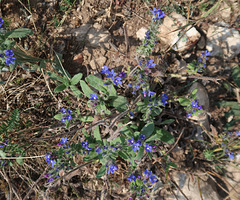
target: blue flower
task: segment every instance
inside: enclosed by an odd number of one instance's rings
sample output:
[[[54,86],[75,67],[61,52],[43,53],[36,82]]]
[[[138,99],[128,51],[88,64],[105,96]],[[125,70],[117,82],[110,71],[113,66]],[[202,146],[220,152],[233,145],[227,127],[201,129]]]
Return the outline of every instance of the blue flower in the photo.
[[[14,54],[12,50],[10,49],[9,49],[5,51],[5,55],[9,57],[15,56],[14,55]]]
[[[156,93],[149,90],[148,91],[148,97],[150,97],[154,95]]]
[[[164,93],[163,93],[161,101],[161,103],[164,107],[168,102],[167,101],[168,99],[168,95]]]
[[[102,149],[100,148],[99,148],[95,151],[99,154],[103,153]]]
[[[87,142],[83,141],[81,144],[81,146],[85,148],[88,147],[88,142],[86,141]]]
[[[66,113],[66,109],[64,108],[63,107],[60,111],[63,113]]]
[[[192,102],[191,107],[196,108],[198,108],[198,104],[196,100]]]
[[[135,88],[138,90],[140,86],[139,85],[135,85]]]
[[[138,150],[139,150],[139,145],[140,144],[137,143],[133,144],[132,148],[134,153],[135,152]]]
[[[71,115],[66,115],[65,117],[69,122],[71,119]]]
[[[13,57],[7,57],[6,59],[6,63],[8,67],[9,65],[10,64],[14,64],[14,60],[12,60],[16,58]]]
[[[141,140],[144,140],[145,139],[145,135],[141,134],[140,137]]]
[[[128,139],[129,144],[132,145],[135,143],[134,139],[132,138],[130,139]]]
[[[131,118],[134,118],[134,112],[132,111],[133,112],[129,111],[129,114]]]
[[[189,111],[189,113],[187,113],[187,117],[192,117],[192,115]]]
[[[151,146],[146,143],[145,146],[146,153],[147,152],[152,152],[152,146]]]
[[[91,96],[90,100],[94,101],[98,99],[96,98],[98,98],[96,93],[92,94],[89,95]]]
[[[155,8],[154,7],[152,11],[150,8],[150,10],[152,13],[154,17],[153,16],[153,21],[158,20],[164,17],[165,15],[163,10],[162,12],[159,8],[158,10]]]
[[[151,176],[150,176],[149,180],[152,184],[153,183],[157,181],[156,176],[157,175],[153,175]]]
[[[131,83],[130,84],[129,82],[128,87],[131,87]]]
[[[65,118],[61,118],[63,119],[59,120],[63,123],[65,123]]]
[[[143,91],[144,98],[145,97],[146,97],[147,94],[147,90]]]
[[[142,146],[142,142],[139,140],[135,143],[137,143],[141,146]]]
[[[151,38],[150,37],[150,31],[148,30],[145,34],[147,39]]]
[[[50,154],[46,154],[45,157],[46,161],[49,161],[51,156]]]
[[[115,78],[116,74],[113,69],[112,70],[107,72],[107,77],[113,79]]]
[[[234,132],[229,132],[227,133],[231,136],[233,133]]]
[[[0,29],[1,27],[4,22],[4,21],[1,17],[0,20]]]
[[[234,154],[232,152],[228,154],[230,162],[233,158],[234,160]]]
[[[130,181],[133,182],[131,181],[136,181],[136,179],[135,175],[131,174],[133,175],[129,175],[131,176],[126,179]]]
[[[62,137],[60,141],[58,142],[63,145],[67,143],[67,137]]]
[[[115,77],[114,82],[116,85],[117,86],[122,84],[122,80],[121,82],[122,79],[120,78],[116,78]]]
[[[239,136],[240,136],[240,130],[238,131],[236,131],[236,135]]]
[[[108,175],[109,173],[113,174],[118,168],[119,167],[112,165],[114,164],[111,164],[108,171]]]
[[[152,172],[153,171],[149,171],[147,168],[144,172],[144,173],[147,179],[149,176],[151,176]]]
[[[67,112],[70,116],[72,114],[72,110],[68,109]]]
[[[53,178],[51,178],[47,179],[48,182],[52,182],[53,180]]]
[[[147,64],[145,65],[149,68],[152,68],[156,66],[156,64],[152,62],[154,61],[152,59],[148,60],[150,59],[147,59]]]
[[[203,59],[207,60],[209,58],[206,56],[210,56],[210,53],[207,49],[206,51],[202,53]]]
[[[56,163],[56,161],[55,160],[51,160],[50,162],[52,165],[53,168]]]
[[[108,73],[109,70],[107,66],[105,64],[103,68],[101,68],[101,73]]]
[[[140,60],[139,63],[140,67],[141,65],[144,61],[145,60]]]

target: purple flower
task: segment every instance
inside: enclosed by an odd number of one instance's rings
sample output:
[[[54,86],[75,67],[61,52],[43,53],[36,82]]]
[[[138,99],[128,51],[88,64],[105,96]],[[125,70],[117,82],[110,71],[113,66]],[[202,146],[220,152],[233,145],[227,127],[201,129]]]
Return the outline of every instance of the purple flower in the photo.
[[[103,68],[101,68],[101,73],[108,73],[109,70],[107,66],[105,64]]]
[[[64,108],[63,107],[60,111],[63,113],[66,113],[66,109]]]
[[[65,119],[63,117],[61,120],[62,123],[65,123]]]
[[[151,176],[150,176],[149,180],[152,184],[153,183],[157,181],[156,176],[157,175],[153,175]]]
[[[145,146],[146,153],[147,152],[152,152],[152,146],[151,146],[146,143]]]
[[[187,113],[187,117],[192,117],[192,115],[189,111],[189,113]]]
[[[165,15],[163,10],[162,12],[159,8],[158,10],[155,8],[154,7],[152,11],[150,8],[150,10],[152,13],[154,17],[153,16],[153,21],[158,20],[164,17]]]
[[[112,165],[114,164],[111,164],[108,171],[108,175],[109,173],[113,174],[118,168],[119,167]]]
[[[102,149],[100,148],[99,148],[95,151],[99,154],[103,153]]]
[[[145,139],[145,135],[141,134],[140,137],[141,140],[144,140]]]
[[[156,66],[156,64],[152,62],[154,61],[152,59],[148,60],[150,59],[147,59],[147,64],[145,65],[149,68],[152,68]]]
[[[130,181],[133,182],[131,181],[136,181],[136,179],[135,175],[131,174],[133,175],[129,175],[131,176],[126,179]]]
[[[49,177],[49,174],[45,174],[44,176],[45,178]]]
[[[48,182],[52,182],[53,180],[53,178],[51,178],[47,179]]]
[[[96,93],[92,94],[89,95],[91,96],[90,100],[94,101],[98,99],[96,98],[98,98]]]
[[[6,59],[6,63],[8,67],[9,65],[10,64],[14,64],[14,59],[16,58],[12,57],[7,57]]]
[[[14,55],[13,51],[10,49],[9,49],[5,51],[5,55],[9,57],[13,57]]]
[[[135,142],[133,138],[129,139],[128,138],[129,145],[133,145]]]
[[[115,77],[114,82],[116,85],[117,86],[122,84],[122,79],[120,78],[116,78]]]
[[[58,142],[63,145],[67,143],[67,137],[62,137],[60,141]]]
[[[137,143],[141,146],[142,146],[142,142],[139,140],[135,143]]]
[[[113,79],[115,78],[116,74],[112,68],[111,72],[110,69],[107,73],[107,77]]]
[[[127,75],[126,74],[125,72],[121,72],[119,75],[119,77],[123,78]]]
[[[138,150],[139,150],[139,145],[140,144],[137,143],[133,144],[132,148],[134,153],[135,152]]]
[[[146,97],[147,94],[147,90],[143,91],[144,98],[145,97]]]
[[[150,31],[148,30],[145,34],[147,39],[151,38],[150,37]]]
[[[191,107],[196,108],[198,108],[198,104],[196,100],[192,102]]]
[[[70,116],[72,114],[72,110],[68,109],[67,112]]]
[[[1,27],[4,22],[4,21],[1,17],[0,20],[0,29]]]
[[[144,172],[144,173],[147,179],[149,176],[151,176],[152,172],[153,171],[149,171],[147,168]]]

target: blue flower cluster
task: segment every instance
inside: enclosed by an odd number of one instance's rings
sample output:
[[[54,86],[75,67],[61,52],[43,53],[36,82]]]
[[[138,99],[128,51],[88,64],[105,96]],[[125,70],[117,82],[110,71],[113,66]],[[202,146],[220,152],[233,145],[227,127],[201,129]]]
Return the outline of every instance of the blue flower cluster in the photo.
[[[145,139],[145,135],[141,134],[139,138],[141,138],[136,141],[135,143],[135,140],[133,138],[129,139],[128,138],[129,145],[131,145],[134,153],[135,152],[138,150],[139,150],[140,146],[143,146],[142,141],[143,140]],[[146,152],[152,152],[152,149],[153,147],[146,143],[145,144],[145,148]]]
[[[63,108],[60,110],[63,114],[65,114],[61,120],[62,123],[65,123],[67,119],[69,121],[70,121],[72,117],[71,114],[72,114],[72,110]]]
[[[89,150],[90,152],[91,150],[93,149],[88,146],[88,142],[86,141],[87,142],[83,141],[81,144],[81,146],[87,150],[87,154],[89,154]],[[83,154],[85,154],[85,151],[83,151]]]
[[[0,28],[1,28],[4,22],[4,21],[1,17],[0,19]]]
[[[9,64],[14,64],[15,62],[14,61],[15,57],[13,57],[14,55],[13,51],[10,49],[9,49],[5,51],[6,61],[7,66],[9,66]]]
[[[168,99],[168,95],[164,93],[163,93],[161,101],[161,103],[164,107],[168,102],[167,101]]]
[[[209,55],[210,57],[210,52],[206,50],[204,50],[206,51],[202,53],[202,58],[199,58],[198,61],[198,65],[200,65],[200,69],[199,67],[198,71],[201,71],[201,69],[206,67],[206,61],[208,58]]]
[[[111,164],[108,170],[108,174],[111,173],[112,174],[119,168],[115,165]],[[108,167],[107,164],[106,167]]]
[[[152,12],[153,16],[152,20],[155,21],[155,20],[159,20],[165,16],[164,11],[161,11],[159,8],[158,10],[155,8],[153,8],[153,10],[150,9],[151,13]]]
[[[225,155],[228,155],[230,161],[234,159],[234,153],[229,151],[229,149],[225,149]]]
[[[117,76],[119,77],[115,77],[118,75],[114,72],[114,69],[109,70],[109,69],[105,64],[104,66],[101,70],[101,73],[108,74],[106,75],[108,79],[109,78],[112,79],[116,86],[121,85],[122,83],[122,78],[123,78],[127,75],[123,72],[122,72]]]
[[[5,140],[7,141],[1,145],[0,144],[0,148],[4,147],[5,146],[9,144],[9,140]],[[3,145],[4,145],[4,146],[3,146]]]
[[[192,114],[193,113],[196,112],[198,110],[202,110],[202,106],[200,104],[199,106],[196,98],[194,101],[193,100],[191,106],[193,109],[193,110],[191,114],[191,112],[189,112],[187,113],[187,117],[192,117]]]

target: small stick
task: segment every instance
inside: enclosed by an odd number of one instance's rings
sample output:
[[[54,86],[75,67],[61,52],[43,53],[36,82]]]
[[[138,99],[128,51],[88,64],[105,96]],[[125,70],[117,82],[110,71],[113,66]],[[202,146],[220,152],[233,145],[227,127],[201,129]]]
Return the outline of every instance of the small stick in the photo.
[[[126,54],[128,58],[129,46],[129,40],[128,36],[126,23],[125,22],[124,29],[124,33],[126,48]]]

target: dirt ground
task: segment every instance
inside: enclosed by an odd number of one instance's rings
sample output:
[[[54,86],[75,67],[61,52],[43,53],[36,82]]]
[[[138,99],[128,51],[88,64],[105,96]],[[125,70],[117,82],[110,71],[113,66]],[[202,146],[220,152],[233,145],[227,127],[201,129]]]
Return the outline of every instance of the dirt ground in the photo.
[[[179,0],[170,2],[166,1],[116,0],[78,0],[74,1],[46,0],[2,0],[0,4],[0,16],[4,17],[8,30],[24,27],[33,30],[34,34],[26,38],[16,40],[17,46],[29,55],[44,59],[53,60],[56,53],[63,54],[63,67],[72,75],[82,72],[85,78],[90,74],[101,76],[100,70],[104,64],[118,72],[127,71],[128,67],[133,68],[138,64],[136,57],[136,49],[142,43],[137,37],[138,30],[143,27],[147,28],[150,24],[151,18],[149,8],[157,7],[166,11],[166,15],[171,12],[174,4],[176,8],[181,8],[181,13],[187,13],[189,2]],[[53,136],[67,130],[59,123],[53,117],[59,110],[62,105],[78,108],[86,113],[90,112],[88,108],[84,108],[82,102],[73,97],[68,97],[68,93],[55,94],[55,98],[50,95],[49,88],[53,91],[55,87],[54,82],[50,80],[48,76],[40,71],[30,72],[18,67],[12,72],[7,72],[0,75],[0,79],[8,83],[3,86],[5,93],[0,95],[0,117],[1,121],[9,117],[10,112],[17,108],[20,110],[20,127],[16,132],[25,131],[25,135],[20,142],[32,141],[31,152],[26,149],[27,154],[35,155],[44,154],[59,138],[49,141],[33,140],[30,139]],[[96,178],[96,173],[100,166],[94,165],[83,167],[70,176],[68,181],[51,188],[46,186],[46,180],[42,179],[34,189],[29,199],[128,199],[130,195],[128,187],[129,183],[126,179],[125,169],[127,168],[126,163],[118,159],[119,171],[111,177],[110,181]],[[214,81],[208,80],[203,82],[209,96],[210,105],[209,114],[209,121],[219,134],[224,133],[224,126],[228,121],[224,115],[230,108],[219,107],[215,102],[222,101],[236,101],[236,96],[222,85],[223,81]],[[158,41],[151,57],[157,65],[157,70],[166,73],[181,73],[177,62],[184,59],[188,63],[196,59],[205,49],[205,44],[201,49],[197,46],[182,54],[172,50],[167,51],[168,46]],[[203,168],[210,170],[211,166],[204,160],[201,148],[197,142],[193,142],[189,139],[182,138],[177,145],[181,150],[171,154],[171,158],[181,170],[195,172],[199,171]],[[11,180],[20,196],[24,197],[37,179],[47,165],[43,158],[28,160],[22,169],[18,166],[8,171]],[[101,46],[97,47],[90,46],[83,41],[79,41],[74,32],[86,24],[97,24],[108,32],[111,38],[105,47]],[[240,64],[237,56],[230,60],[225,60],[220,57],[210,57],[204,76],[213,77],[223,77],[232,84],[231,71],[232,67]],[[171,125],[173,132],[177,138],[175,130],[185,127],[186,132],[184,136],[189,138],[194,128],[193,124],[185,120],[182,112],[176,113],[178,105],[173,105],[169,112],[179,117],[179,121]],[[163,86],[157,90],[167,91],[165,92],[178,91],[193,79],[163,78]],[[216,1],[193,1],[192,8],[191,21],[199,18],[203,11],[203,7],[207,10],[211,8]],[[209,25],[216,22],[216,14],[196,24],[204,37]],[[5,199],[5,195],[8,191],[8,184],[1,178],[0,183],[0,199]],[[148,165],[153,165],[154,169],[163,169],[162,162],[156,159],[154,164],[147,160]],[[228,21],[231,27],[238,27],[234,13]],[[194,151],[194,156],[200,160],[192,162],[188,151]],[[112,189],[110,192],[103,188],[105,181],[108,181],[108,187]],[[240,130],[240,123],[238,122],[234,125],[233,130]],[[76,160],[79,165],[84,164],[80,157]],[[159,170],[157,175],[161,176],[165,173]],[[47,69],[51,69],[51,63],[47,64]],[[128,44],[124,32],[127,32]],[[132,97],[129,93],[128,98]]]

